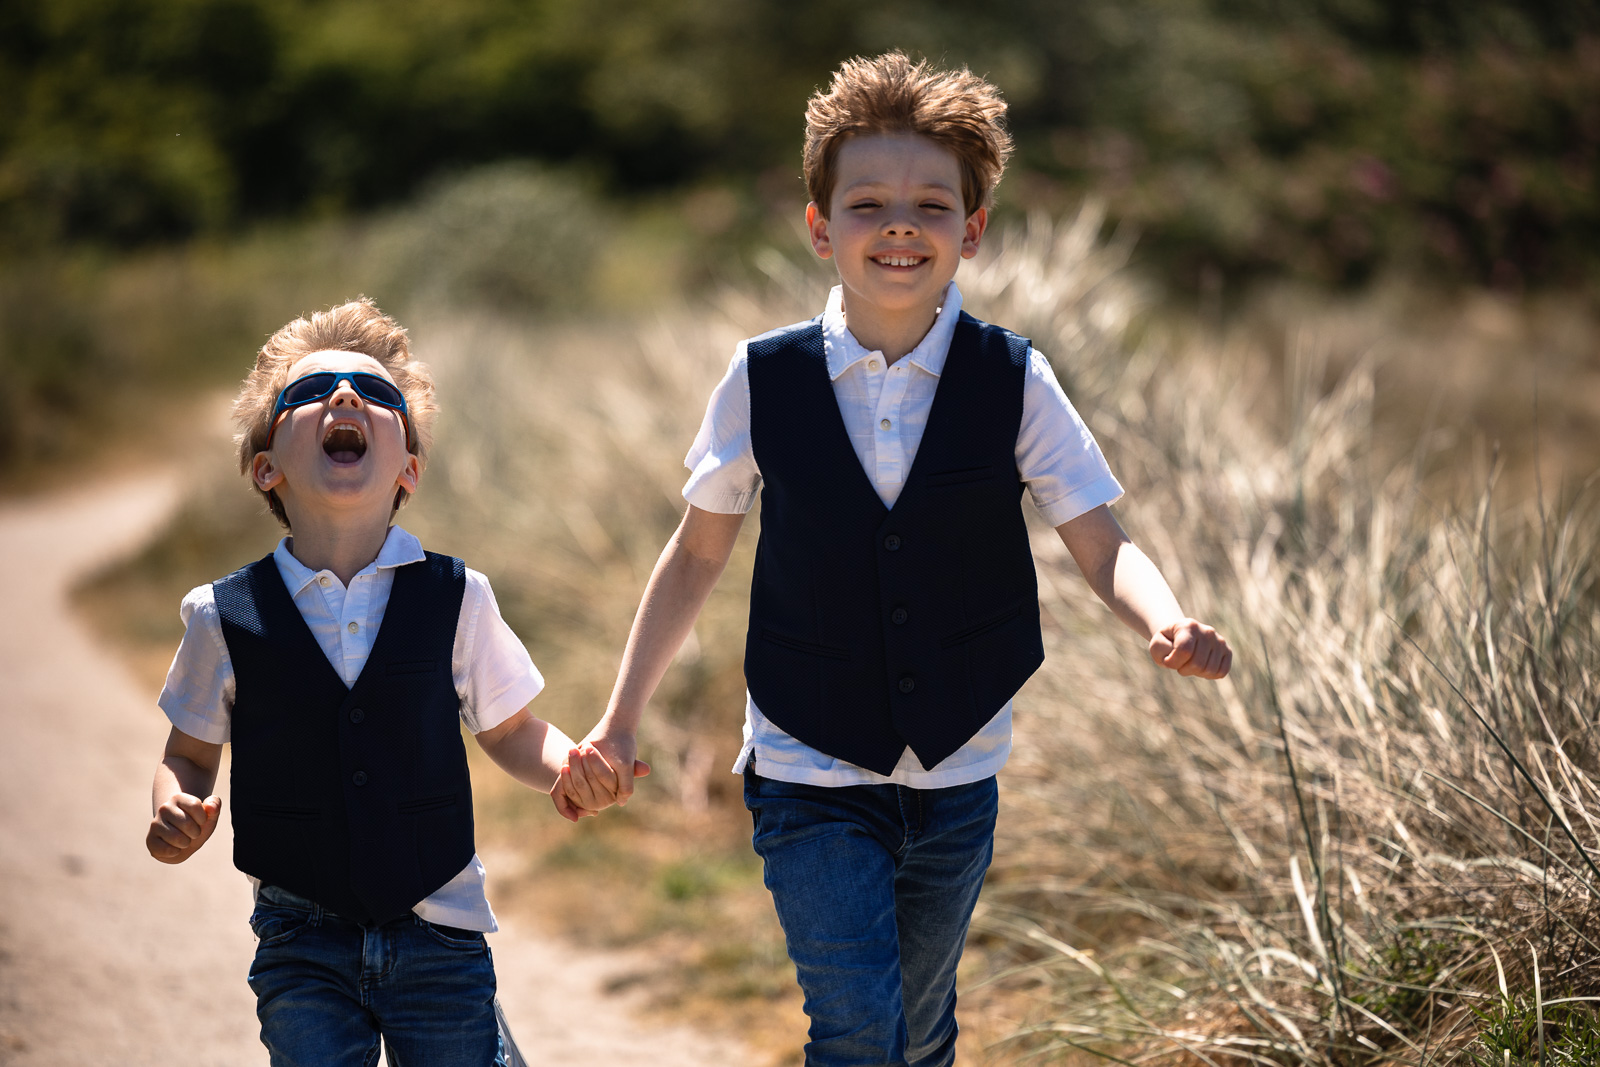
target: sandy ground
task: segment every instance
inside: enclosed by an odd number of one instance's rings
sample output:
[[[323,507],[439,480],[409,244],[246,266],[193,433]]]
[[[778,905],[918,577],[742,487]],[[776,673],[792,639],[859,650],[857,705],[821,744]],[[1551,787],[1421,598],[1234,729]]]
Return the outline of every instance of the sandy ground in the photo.
[[[75,577],[138,546],[177,504],[181,486],[174,472],[0,504],[0,969],[0,1064],[222,1067],[266,1064],[245,977],[252,952],[249,884],[232,867],[227,821],[197,857],[175,868],[154,862],[143,849],[151,776],[168,728],[153,700],[69,613],[67,591]],[[602,992],[607,980],[639,967],[629,957],[582,953],[510,924],[492,938],[504,1008],[520,1048],[531,1064],[595,1057],[667,1067],[750,1062],[744,1050],[687,1030],[650,1027],[635,1019],[627,999]]]

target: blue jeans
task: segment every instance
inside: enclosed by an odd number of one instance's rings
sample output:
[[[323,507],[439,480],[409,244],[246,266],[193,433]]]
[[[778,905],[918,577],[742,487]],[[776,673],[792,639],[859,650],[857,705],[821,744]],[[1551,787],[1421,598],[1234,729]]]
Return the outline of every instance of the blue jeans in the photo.
[[[938,790],[889,785],[822,787],[774,781],[746,770],[744,799],[753,819],[753,837],[797,973],[811,1022],[804,1063],[818,1067],[948,1067],[955,1054],[955,977],[970,919],[991,857],[998,795],[995,778]]]
[[[490,952],[483,934],[434,925],[412,915],[372,928],[344,919],[301,897],[273,886],[262,886],[250,922],[259,942],[249,978],[272,1067],[372,1067],[378,1061],[380,1033],[392,1067],[505,1067],[494,1010],[496,985]]]

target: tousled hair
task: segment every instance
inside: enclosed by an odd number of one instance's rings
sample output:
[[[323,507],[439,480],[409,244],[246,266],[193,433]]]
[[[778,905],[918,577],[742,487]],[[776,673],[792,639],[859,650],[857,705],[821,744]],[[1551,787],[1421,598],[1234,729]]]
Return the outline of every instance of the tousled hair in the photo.
[[[903,52],[895,51],[873,58],[856,57],[841,64],[826,91],[818,90],[807,103],[803,169],[808,195],[826,218],[836,179],[836,161],[840,147],[849,137],[870,134],[914,133],[926,137],[956,155],[961,171],[962,193],[967,216],[989,205],[1014,145],[1004,123],[1007,106],[996,87],[964,67],[957,70],[937,70],[923,60],[913,63]]]
[[[411,356],[407,331],[364,296],[292,321],[276,331],[258,351],[254,368],[242,383],[231,412],[239,431],[235,436],[241,472],[248,475],[255,455],[265,450],[278,395],[287,384],[290,368],[301,359],[321,351],[351,351],[372,357],[386,369],[405,396],[412,435],[411,450],[425,465],[438,409],[432,377],[426,365]],[[272,513],[286,529],[291,523],[275,492],[262,493]],[[393,504],[398,509],[408,494],[400,488]]]

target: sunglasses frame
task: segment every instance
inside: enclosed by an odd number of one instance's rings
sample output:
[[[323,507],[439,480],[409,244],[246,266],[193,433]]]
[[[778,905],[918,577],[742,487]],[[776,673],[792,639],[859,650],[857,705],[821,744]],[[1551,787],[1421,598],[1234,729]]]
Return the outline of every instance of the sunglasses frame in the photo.
[[[314,371],[286,384],[278,394],[270,422],[268,435],[263,451],[271,448],[280,416],[288,410],[323,400],[334,393],[342,382],[349,382],[351,387],[364,401],[395,411],[400,415],[405,430],[407,451],[414,453],[413,435],[404,393],[399,386],[380,375],[364,371]],[[286,395],[294,386],[305,380],[320,375],[333,375],[329,388],[317,395],[294,401],[286,401]],[[363,389],[360,380],[369,378],[376,380],[393,389],[401,397],[398,405],[371,395]]]

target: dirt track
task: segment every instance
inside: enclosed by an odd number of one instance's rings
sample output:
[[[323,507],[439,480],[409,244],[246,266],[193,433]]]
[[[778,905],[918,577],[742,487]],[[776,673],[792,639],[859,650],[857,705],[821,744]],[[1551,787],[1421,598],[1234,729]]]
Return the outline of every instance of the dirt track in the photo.
[[[67,591],[74,577],[138,545],[177,504],[179,477],[166,474],[0,505],[0,966],[0,1065],[215,1067],[266,1064],[245,975],[252,952],[249,885],[232,867],[227,821],[197,857],[177,868],[156,863],[143,849],[151,777],[167,728],[151,693],[141,692],[115,658],[97,646],[68,610]],[[631,1016],[627,1002],[600,991],[608,978],[630,968],[627,957],[585,955],[510,925],[491,937],[505,1010],[522,1051],[532,1064],[593,1058],[666,1067],[749,1062],[742,1049],[685,1030],[646,1028]]]

